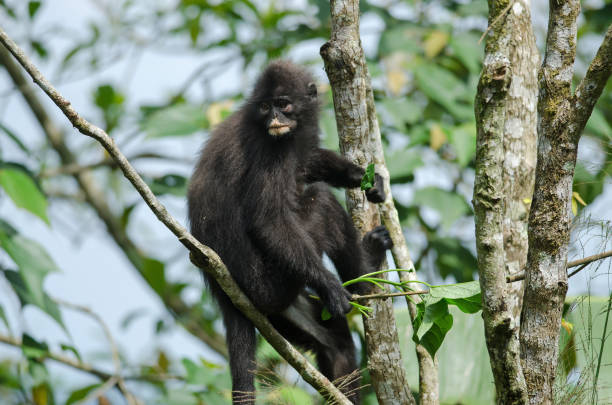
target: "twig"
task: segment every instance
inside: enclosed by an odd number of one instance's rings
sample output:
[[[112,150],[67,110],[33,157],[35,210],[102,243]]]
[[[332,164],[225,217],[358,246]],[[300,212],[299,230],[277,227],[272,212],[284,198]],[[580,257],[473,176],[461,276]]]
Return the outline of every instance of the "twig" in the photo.
[[[478,41],[478,44],[482,44],[481,43],[488,33],[504,15],[509,11],[513,4],[514,4],[515,0],[512,0],[493,21],[491,24],[489,24],[487,28]]]
[[[59,354],[49,352],[43,357],[52,360],[93,375],[103,380],[107,380],[111,378],[112,374],[99,370],[88,364]],[[9,345],[17,347],[23,347],[21,339],[0,335],[0,342]]]
[[[383,299],[402,296],[418,295],[423,294],[428,294],[430,291],[422,290],[412,290],[414,291],[409,291],[393,293],[370,294],[368,295],[353,295],[351,299],[354,301],[361,301],[371,299]]]
[[[68,357],[57,353],[47,352],[44,357],[44,359],[48,359],[67,366],[90,374],[102,380],[108,380],[115,375],[95,368],[91,365]],[[134,374],[123,377],[125,380],[149,382],[158,383],[156,382],[171,380],[184,380],[183,376],[167,374],[139,375]],[[4,335],[0,335],[0,343],[21,348],[23,345],[20,339]]]
[[[612,250],[598,254],[590,256],[570,262],[568,262],[566,268],[569,269],[574,267],[581,266],[567,275],[571,277],[579,272],[585,268],[589,264],[595,261],[601,260],[612,256]],[[505,277],[508,284],[517,281],[524,280],[525,276],[525,272],[523,271],[515,275]]]
[[[76,163],[61,166],[54,168],[50,168],[43,171],[39,176],[46,178],[61,175],[72,175],[102,167],[106,167],[117,168],[117,163],[111,159],[105,159],[89,164],[83,165]],[[166,156],[154,153],[141,153],[128,158],[128,160],[132,161],[140,159],[155,159],[179,162],[185,163],[185,159],[171,156]]]
[[[122,367],[118,348],[109,328],[102,318],[96,313],[89,308],[84,306],[68,302],[58,299],[54,299],[59,305],[81,312],[91,317],[96,320],[103,330],[111,348],[113,363],[115,370],[115,375],[114,377],[119,388],[129,405],[139,405],[140,401],[128,390],[122,377],[121,376]]]
[[[255,307],[241,290],[216,252],[201,243],[182,226],[175,218],[170,215],[165,207],[156,197],[146,183],[140,176],[116,145],[114,140],[104,131],[81,117],[71,105],[41,73],[25,54],[21,48],[0,28],[0,41],[14,56],[37,84],[51,99],[60,109],[73,125],[83,134],[97,140],[117,163],[124,175],[132,184],[156,216],[179,240],[182,244],[201,259],[206,265],[203,269],[214,278],[236,307],[254,324],[264,337],[277,351],[284,358],[294,367],[305,380],[331,401],[339,404],[350,405],[350,401],[296,349],[276,330],[267,318],[260,312]]]
[[[90,392],[86,397],[76,403],[79,405],[86,404],[92,402],[100,397],[116,385],[119,379],[115,376],[113,376],[99,387]]]

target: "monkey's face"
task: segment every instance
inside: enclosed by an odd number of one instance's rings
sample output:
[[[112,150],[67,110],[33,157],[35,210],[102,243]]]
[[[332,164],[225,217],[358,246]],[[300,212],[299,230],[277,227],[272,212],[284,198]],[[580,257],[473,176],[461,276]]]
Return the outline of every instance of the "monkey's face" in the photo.
[[[297,128],[296,107],[289,96],[280,96],[267,100],[260,101],[257,108],[261,118],[265,124],[268,134],[274,137],[281,137],[291,132]]]

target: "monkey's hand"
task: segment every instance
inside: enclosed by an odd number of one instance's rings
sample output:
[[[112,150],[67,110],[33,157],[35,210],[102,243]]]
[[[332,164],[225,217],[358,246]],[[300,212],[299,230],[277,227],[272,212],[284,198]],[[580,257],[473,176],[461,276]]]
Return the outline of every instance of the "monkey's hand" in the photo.
[[[375,173],[374,183],[372,187],[365,191],[366,197],[370,202],[377,203],[381,203],[385,201],[385,196],[383,180],[379,174]]]
[[[343,316],[351,310],[352,308],[350,301],[352,294],[344,288],[337,278],[327,271],[329,274],[326,285],[315,288],[324,305],[332,316],[334,318],[338,318]]]

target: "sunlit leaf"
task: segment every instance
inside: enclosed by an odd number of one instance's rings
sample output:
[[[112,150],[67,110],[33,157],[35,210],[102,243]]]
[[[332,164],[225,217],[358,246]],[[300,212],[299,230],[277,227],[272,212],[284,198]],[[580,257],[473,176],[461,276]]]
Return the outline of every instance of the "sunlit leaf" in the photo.
[[[446,135],[439,124],[433,123],[430,128],[430,148],[434,150],[434,151],[438,151],[440,147],[442,147],[447,141]]]
[[[429,60],[439,54],[445,47],[447,44],[449,39],[449,35],[446,31],[434,30],[428,35],[423,44],[425,55]]]

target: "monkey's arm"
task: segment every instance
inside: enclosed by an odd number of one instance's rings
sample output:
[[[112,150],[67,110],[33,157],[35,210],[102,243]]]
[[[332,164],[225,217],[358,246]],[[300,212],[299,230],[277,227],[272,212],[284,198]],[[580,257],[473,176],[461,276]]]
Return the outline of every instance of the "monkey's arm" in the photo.
[[[319,148],[312,153],[304,167],[304,175],[306,182],[311,183],[319,181],[323,181],[335,187],[350,188],[355,188],[360,186],[365,172],[363,168],[354,164],[342,156],[332,151]],[[385,201],[385,194],[381,175],[375,174],[375,181],[373,187],[366,191],[366,196],[368,200],[375,203],[379,203]]]
[[[356,165],[337,153],[326,149],[317,148],[310,156],[304,167],[304,173],[306,181],[310,183],[319,181],[323,181],[335,187],[350,188],[359,187],[363,176],[365,172],[364,169]]]

